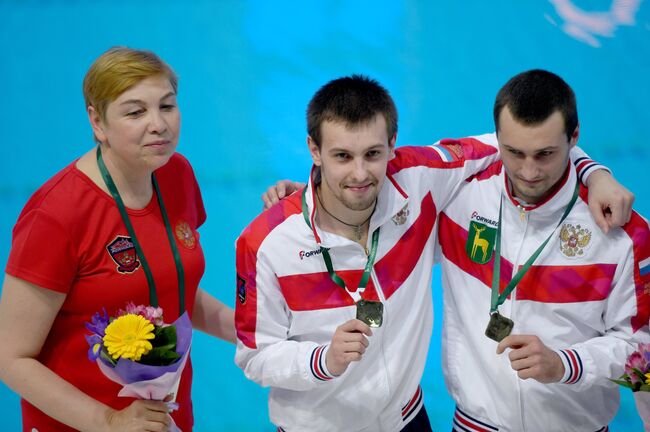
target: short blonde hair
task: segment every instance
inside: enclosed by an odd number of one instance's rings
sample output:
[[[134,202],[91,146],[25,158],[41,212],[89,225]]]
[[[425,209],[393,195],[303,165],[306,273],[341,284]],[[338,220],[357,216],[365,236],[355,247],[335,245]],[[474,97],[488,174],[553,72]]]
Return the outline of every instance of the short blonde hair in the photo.
[[[95,60],[87,72],[83,82],[83,91],[86,107],[93,106],[100,118],[105,119],[106,111],[108,104],[114,101],[123,93],[144,79],[154,76],[163,75],[167,77],[174,91],[177,92],[178,78],[169,65],[168,65],[154,53],[150,51],[132,49],[127,47],[112,47]]]

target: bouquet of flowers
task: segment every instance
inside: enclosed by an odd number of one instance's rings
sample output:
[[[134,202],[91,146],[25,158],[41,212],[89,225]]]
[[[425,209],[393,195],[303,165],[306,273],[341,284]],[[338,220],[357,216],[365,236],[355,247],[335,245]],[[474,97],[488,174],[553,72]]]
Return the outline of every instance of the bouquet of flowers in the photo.
[[[192,324],[186,312],[171,324],[163,324],[163,309],[127,303],[125,310],[119,310],[115,317],[108,317],[106,310],[94,314],[86,327],[92,334],[85,336],[90,346],[88,353],[89,360],[96,362],[104,375],[111,380],[123,386],[118,396],[155,400],[162,400],[169,394],[176,394],[180,381],[181,375],[189,355],[192,335]],[[174,424],[171,430],[181,432]],[[177,409],[177,405],[171,403],[170,407]]]
[[[634,397],[638,412],[643,421],[645,431],[650,432],[650,344],[639,344],[637,350],[630,354],[626,362],[624,373],[619,379],[612,381],[624,387],[629,388],[634,392]]]

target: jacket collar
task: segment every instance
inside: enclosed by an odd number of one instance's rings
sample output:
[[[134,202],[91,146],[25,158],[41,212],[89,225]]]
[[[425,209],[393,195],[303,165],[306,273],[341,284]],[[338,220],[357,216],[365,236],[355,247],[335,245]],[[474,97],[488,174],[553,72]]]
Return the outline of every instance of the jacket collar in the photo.
[[[409,199],[408,195],[391,175],[387,174],[378,195],[376,209],[370,220],[369,233],[372,233],[376,228],[384,225],[393,217],[408,205]],[[316,201],[315,188],[320,177],[317,173],[317,167],[313,165],[310,175],[310,179],[305,194],[305,198],[310,225],[316,242],[322,246],[328,248],[350,243],[352,241],[338,235],[324,231],[317,226],[315,217],[316,211]]]
[[[554,188],[551,194],[542,201],[536,204],[528,204],[520,200],[512,195],[512,187],[504,167],[502,170],[503,184],[505,190],[506,202],[512,207],[541,216],[554,214],[559,211],[563,211],[572,197],[577,179],[577,175],[570,161],[567,164],[567,168],[560,182]]]

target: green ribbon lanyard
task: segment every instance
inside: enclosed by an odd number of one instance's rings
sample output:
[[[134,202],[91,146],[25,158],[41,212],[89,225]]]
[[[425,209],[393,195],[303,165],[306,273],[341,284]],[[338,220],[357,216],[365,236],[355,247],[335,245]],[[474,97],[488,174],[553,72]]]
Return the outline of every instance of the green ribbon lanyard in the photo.
[[[361,298],[360,295],[366,288],[374,263],[378,246],[378,242],[380,229],[378,227],[373,233],[371,241],[371,247],[365,267],[357,289],[355,292],[351,292],[347,287],[345,283],[339,275],[334,271],[331,258],[327,248],[322,247],[319,243],[319,246],[330,277],[336,284],[347,291],[349,295],[353,298],[355,302]],[[302,210],[305,221],[311,230],[312,228],[309,218],[309,212],[306,200],[307,187],[304,188],[302,196]]]
[[[499,295],[500,267],[500,260],[502,213],[503,198],[500,201],[499,218],[496,235],[495,256],[491,296],[491,306],[490,313],[492,314],[497,312],[499,306],[503,304],[506,299],[525,275],[551,238],[556,230],[569,214],[577,199],[579,190],[579,184],[577,180],[573,195],[563,215],[555,228],[548,237],[529,258],[507,285],[501,295]]]
[[[97,161],[100,172],[105,183],[116,203],[122,219],[125,225],[133,243],[145,273],[149,289],[149,299],[151,306],[158,307],[159,305],[155,284],[151,270],[140,245],[122,199],[113,180],[104,163],[100,146],[97,146]],[[178,281],[179,293],[179,317],[185,310],[185,285],[184,270],[180,254],[176,245],[169,220],[158,184],[154,175],[152,173],[152,182],[160,208],[167,235],[175,262]]]

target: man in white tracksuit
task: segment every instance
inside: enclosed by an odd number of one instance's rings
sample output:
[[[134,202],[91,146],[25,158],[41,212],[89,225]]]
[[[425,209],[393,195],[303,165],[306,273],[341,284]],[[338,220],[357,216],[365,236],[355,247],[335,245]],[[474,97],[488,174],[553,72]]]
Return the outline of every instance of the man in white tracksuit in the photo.
[[[237,242],[237,288],[236,321],[238,340],[236,361],[248,378],[271,388],[269,403],[270,420],[284,431],[408,431],[419,432],[431,430],[423,403],[420,381],[426,358],[433,320],[430,288],[437,215],[466,178],[496,161],[497,148],[474,140],[461,144],[451,141],[428,147],[405,147],[395,150],[397,115],[392,99],[378,83],[360,75],[333,80],[318,91],[308,106],[309,147],[315,167],[306,188],[260,215],[243,231]]]
[[[579,159],[574,167],[569,161],[569,150],[576,144],[579,134],[575,97],[569,86],[557,75],[536,69],[515,76],[500,90],[495,103],[494,114],[501,160],[468,181],[439,216],[439,259],[443,267],[444,305],[443,344],[443,369],[448,390],[457,403],[453,426],[456,431],[604,431],[619,407],[618,387],[607,379],[620,377],[634,342],[649,342],[648,322],[650,314],[650,232],[647,221],[634,212],[628,224],[604,234],[596,225],[588,209],[586,189],[581,185],[575,167],[583,168]]]

